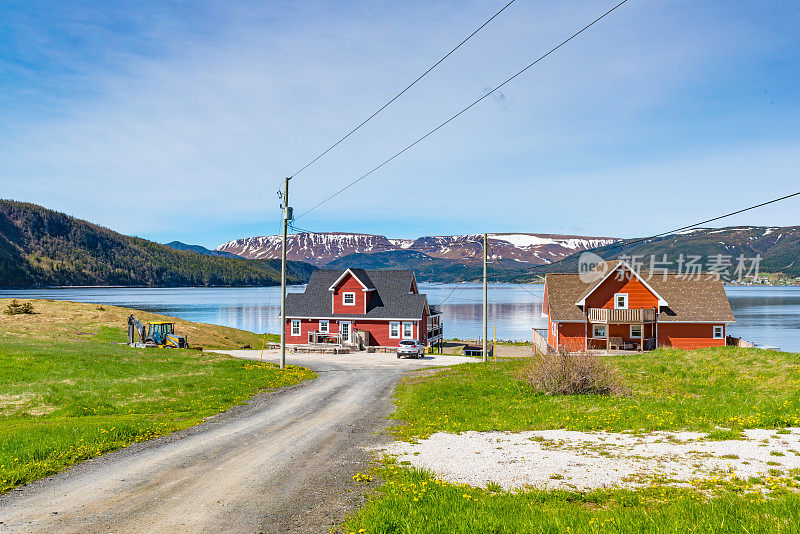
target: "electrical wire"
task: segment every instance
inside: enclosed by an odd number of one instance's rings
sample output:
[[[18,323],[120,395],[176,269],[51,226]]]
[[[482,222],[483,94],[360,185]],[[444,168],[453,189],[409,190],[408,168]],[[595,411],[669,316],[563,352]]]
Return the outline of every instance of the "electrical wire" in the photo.
[[[463,289],[462,283],[457,282],[448,282],[454,284],[454,286],[446,297],[435,306],[441,306],[452,296],[456,289],[460,287]],[[465,265],[460,278],[464,276],[470,267],[474,264],[477,259],[480,249],[476,249],[474,254],[469,263]]]
[[[384,110],[428,74],[443,62],[451,55],[516,1],[510,0],[498,11],[465,38],[413,81],[377,110],[342,137],[310,161],[297,171],[290,176],[293,178],[304,171],[348,138],[368,122]]]
[[[428,132],[411,143],[370,170],[296,217],[298,219],[321,206],[363,180],[381,168],[429,137],[442,128],[515,79],[540,62],[574,39],[627,2],[629,0],[623,0],[614,6],[548,51],[492,89]]]
[[[606,252],[616,249],[630,246],[653,239],[676,234],[681,231],[690,229],[735,215],[795,197],[800,195],[800,191],[789,194],[727,213],[692,224],[673,229],[646,237],[632,240],[624,240],[589,250],[595,253]],[[518,270],[507,270],[513,276],[524,273],[558,264],[572,258],[575,254],[572,254],[554,262],[530,267]]]

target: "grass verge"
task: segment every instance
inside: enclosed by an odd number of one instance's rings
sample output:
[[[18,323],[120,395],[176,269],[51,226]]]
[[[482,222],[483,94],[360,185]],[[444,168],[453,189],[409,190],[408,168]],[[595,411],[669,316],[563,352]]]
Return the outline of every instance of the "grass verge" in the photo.
[[[0,488],[0,493],[38,478],[52,474],[72,464],[124,446],[198,424],[205,418],[245,402],[258,391],[288,386],[316,376],[310,371],[293,365],[283,372],[272,364],[245,361],[214,353],[171,349],[135,349],[109,341],[125,340],[127,325],[124,321],[131,312],[145,320],[155,320],[157,316],[120,308],[61,302],[33,301],[36,315],[0,316]],[[234,329],[175,321],[178,333],[195,330],[198,338],[207,345],[216,343],[219,348],[234,348],[264,337]]]
[[[504,491],[496,487],[478,488],[444,482],[428,472],[404,467],[388,460],[374,473],[385,482],[375,490],[366,506],[348,519],[341,527],[345,533],[386,533],[403,532],[426,533],[515,533],[624,532],[674,534],[690,532],[703,533],[737,533],[742,532],[779,534],[797,532],[800,524],[800,495],[792,491],[800,477],[754,481],[707,481],[688,488],[658,486],[638,490],[606,489],[586,492],[524,490]]]
[[[461,365],[403,379],[396,392],[397,409],[393,417],[408,423],[394,429],[395,436],[402,439],[425,437],[436,431],[460,432],[464,431],[557,429],[625,431],[686,430],[711,431],[717,426],[735,429],[748,428],[778,428],[800,425],[800,363],[797,354],[728,347],[691,351],[660,349],[648,354],[603,357],[619,370],[623,383],[630,393],[626,395],[549,395],[535,391],[516,377],[526,359]]]

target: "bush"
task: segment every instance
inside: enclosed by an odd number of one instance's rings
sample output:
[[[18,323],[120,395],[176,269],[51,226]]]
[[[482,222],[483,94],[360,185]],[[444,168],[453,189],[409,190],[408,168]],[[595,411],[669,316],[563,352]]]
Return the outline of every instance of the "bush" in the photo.
[[[34,312],[33,306],[31,302],[20,303],[14,298],[11,303],[6,308],[3,313],[7,315],[28,314],[33,314]]]
[[[616,370],[597,356],[586,352],[571,352],[563,350],[535,357],[532,362],[521,369],[518,378],[526,382],[537,391],[550,395],[597,394],[607,395],[612,394],[624,394],[626,390]]]

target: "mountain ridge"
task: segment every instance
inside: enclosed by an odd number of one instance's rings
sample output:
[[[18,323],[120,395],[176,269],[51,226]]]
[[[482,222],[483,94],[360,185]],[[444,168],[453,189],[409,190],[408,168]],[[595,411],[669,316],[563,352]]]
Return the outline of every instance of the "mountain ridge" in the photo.
[[[479,252],[483,235],[473,234],[446,236],[425,236],[414,239],[394,239],[382,235],[339,232],[327,232],[317,233],[303,232],[290,235],[287,241],[287,257],[293,260],[304,261],[320,267],[351,254],[371,254],[390,251],[411,250],[422,253],[433,258],[464,261],[473,258]],[[490,235],[491,255],[501,259],[508,259],[533,264],[543,264],[550,263],[579,251],[616,242],[618,238],[552,234],[514,233]],[[233,253],[246,258],[261,259],[280,257],[282,236],[273,235],[237,239],[218,246],[215,250]]]

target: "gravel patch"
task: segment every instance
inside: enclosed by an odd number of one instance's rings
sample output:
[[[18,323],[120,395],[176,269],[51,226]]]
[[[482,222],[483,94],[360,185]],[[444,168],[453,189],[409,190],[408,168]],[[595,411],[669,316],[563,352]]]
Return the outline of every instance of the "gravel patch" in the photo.
[[[800,428],[793,428],[779,435],[775,429],[745,429],[746,439],[715,441],[705,439],[706,433],[690,432],[657,432],[642,434],[556,430],[517,432],[465,432],[461,434],[437,433],[417,443],[395,442],[380,450],[396,456],[399,462],[409,462],[412,466],[432,470],[442,480],[482,487],[492,481],[507,489],[522,488],[589,490],[610,487],[639,487],[661,482],[683,485],[692,480],[716,476],[761,477],[780,470],[783,474],[792,469],[800,469]]]

